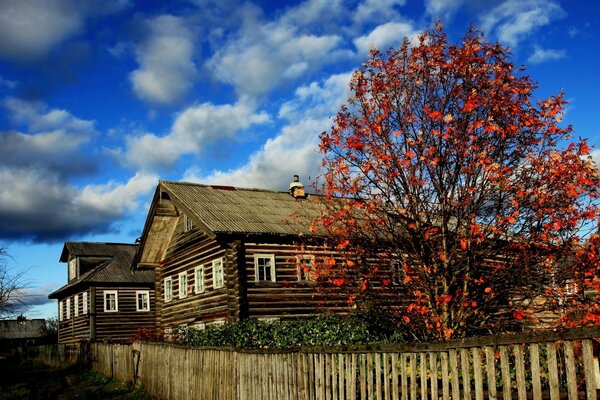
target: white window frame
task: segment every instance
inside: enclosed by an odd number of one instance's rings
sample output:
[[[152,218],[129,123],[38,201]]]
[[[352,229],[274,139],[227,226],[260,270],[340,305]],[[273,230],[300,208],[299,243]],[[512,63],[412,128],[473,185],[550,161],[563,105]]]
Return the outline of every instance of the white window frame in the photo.
[[[216,289],[223,288],[224,286],[225,275],[224,272],[223,258],[220,258],[213,261],[212,260],[213,283],[213,288]]]
[[[164,302],[168,302],[172,301],[173,295],[172,277],[166,277],[163,282]]]
[[[87,313],[88,315],[88,292],[86,291],[82,293],[82,314],[86,315]]]
[[[136,291],[136,311],[141,312],[146,312],[150,311],[150,291],[148,290],[140,290]],[[144,308],[144,306],[140,307],[140,295],[143,299],[145,297],[146,299],[146,303]],[[143,306],[143,301],[142,304]]]
[[[79,316],[79,295],[77,294],[75,294],[74,299],[74,315],[75,317]]]
[[[72,299],[68,298],[66,300],[66,318],[67,320],[71,318],[71,300]]]
[[[104,303],[103,301],[104,312],[118,312],[118,291],[116,290],[104,290],[103,295]],[[112,295],[114,295],[114,309],[110,308],[107,308],[107,298]]]
[[[178,297],[181,299],[186,298],[188,294],[188,280],[187,271],[186,271],[179,273],[178,280],[179,286]]]
[[[254,254],[255,277],[255,282],[276,282],[275,258],[274,254]],[[270,280],[264,279],[259,279],[259,259],[264,259],[269,260],[270,264],[270,268],[271,278]],[[266,272],[265,275],[266,278]]]
[[[190,328],[198,330],[205,330],[206,328],[206,323],[204,322],[194,322],[190,327]]]
[[[310,282],[314,282],[316,277],[315,266],[315,255],[297,255],[296,258],[297,271],[298,277],[298,281]],[[305,263],[306,260],[309,263]],[[306,268],[304,267],[306,264]]]
[[[204,265],[201,266],[197,267],[196,267],[194,271],[194,291],[196,294],[203,293],[205,290],[205,286],[204,282],[205,272]]]
[[[77,258],[72,258],[72,259],[68,261],[68,281],[70,281],[76,279],[77,275]]]
[[[59,321],[63,321],[64,317],[63,316],[63,301],[61,300],[58,305],[59,307],[59,312],[58,310],[59,316]]]

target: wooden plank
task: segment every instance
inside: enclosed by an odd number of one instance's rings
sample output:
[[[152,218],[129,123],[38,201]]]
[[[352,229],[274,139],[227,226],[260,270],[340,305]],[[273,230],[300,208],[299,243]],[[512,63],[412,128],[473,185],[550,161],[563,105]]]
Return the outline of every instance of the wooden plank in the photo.
[[[360,392],[362,400],[366,400],[368,399],[367,394],[367,375],[366,354],[360,354],[360,363],[361,367],[360,372],[360,382],[361,392]]]
[[[398,367],[398,362],[399,362],[397,353],[391,353],[391,368],[392,388],[391,392],[392,396],[392,400],[400,400],[399,391]]]
[[[569,400],[578,400],[577,389],[576,370],[573,341],[564,341],[563,344],[565,359],[565,365],[567,381],[567,391]]]
[[[433,352],[429,353],[430,365],[431,388],[431,399],[436,400],[438,399],[438,371],[437,354]]]
[[[519,400],[527,400],[526,392],[525,371],[523,345],[517,344],[513,348],[514,350],[515,360],[516,378],[518,397]]]
[[[547,351],[548,355],[547,360],[549,376],[550,394],[551,400],[559,400],[559,384],[560,384],[558,372],[557,347],[555,343],[547,343]]]
[[[448,360],[448,352],[441,352],[441,364],[442,386],[442,396],[443,400],[450,400],[449,379]]]
[[[332,352],[329,359],[330,363],[329,372],[330,370],[331,388],[331,398],[336,399],[338,398],[338,389],[337,387],[338,379],[336,359],[336,354]]]
[[[509,357],[509,350],[508,346],[500,346],[500,358],[502,381],[503,399],[508,400],[512,399],[512,393],[510,372]]]
[[[533,400],[542,400],[541,381],[540,358],[539,345],[536,343],[531,343],[529,346],[529,354],[531,369],[532,388],[533,394]]]
[[[452,393],[452,399],[460,399],[460,384],[458,370],[458,362],[457,351],[454,349],[449,350],[450,366],[451,373]]]
[[[417,380],[416,378],[417,374],[416,357],[416,353],[411,353],[409,357],[410,369],[410,390],[411,400],[417,400]]]
[[[401,359],[401,372],[402,370],[401,380],[402,390],[401,388],[402,396],[402,400],[409,400],[408,389],[408,383],[407,356],[406,354],[402,354],[400,355]]]
[[[477,347],[471,349],[472,354],[473,364],[473,373],[475,385],[475,396],[476,400],[483,400],[483,375],[482,370],[481,349]]]
[[[357,379],[358,367],[357,369],[358,362],[356,354],[351,354],[351,368],[350,383],[347,391],[348,395],[348,400],[356,400],[357,396],[356,397],[358,387],[357,386]]]
[[[496,372],[495,365],[495,351],[493,347],[489,346],[485,346],[484,349],[486,361],[487,386],[488,392],[488,396],[489,400],[497,400]]]
[[[345,382],[345,378],[347,374],[345,368],[347,364],[346,360],[348,355],[346,354],[338,354],[338,375],[339,383],[338,381],[339,391],[339,399],[345,399],[345,389],[346,385]]]
[[[374,390],[373,372],[373,368],[374,360],[373,361],[374,354],[372,353],[367,353],[367,367],[366,371],[367,377],[367,388],[370,400],[374,398],[373,394]]]
[[[419,354],[419,367],[420,373],[421,399],[427,399],[427,353],[423,352]]]
[[[462,375],[463,395],[463,399],[471,399],[471,383],[470,362],[469,351],[465,348],[461,349],[460,348],[461,368]]]
[[[377,400],[383,400],[382,393],[382,377],[381,370],[382,366],[381,359],[381,355],[382,354],[378,353],[373,354],[373,355],[375,359],[375,371],[374,369],[375,376],[376,396],[375,396]]]
[[[586,396],[587,400],[597,399],[596,392],[597,385],[595,371],[595,365],[597,365],[597,361],[594,360],[593,355],[593,343],[591,339],[582,340],[582,355],[584,367],[584,371],[586,386]]]
[[[384,386],[384,400],[391,400],[390,383],[391,373],[390,375],[389,357],[389,353],[382,353],[382,374]]]

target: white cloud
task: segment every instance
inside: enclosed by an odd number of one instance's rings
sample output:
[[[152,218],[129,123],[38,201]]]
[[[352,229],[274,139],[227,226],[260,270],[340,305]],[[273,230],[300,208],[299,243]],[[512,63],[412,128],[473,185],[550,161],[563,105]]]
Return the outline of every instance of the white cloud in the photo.
[[[283,104],[279,111],[279,117],[288,121],[276,136],[268,140],[260,149],[250,156],[249,160],[239,168],[226,171],[217,170],[207,173],[195,168],[190,169],[184,174],[183,180],[207,183],[224,184],[245,187],[256,187],[286,190],[294,174],[299,174],[304,183],[308,183],[309,177],[314,179],[318,173],[321,156],[318,150],[319,134],[330,127],[332,122],[330,116],[334,115],[340,105],[346,101],[349,93],[348,85],[352,73],[346,73],[331,76],[323,82],[315,82],[297,89],[295,98]]]
[[[300,20],[306,22],[315,17],[316,10],[320,10],[324,3],[317,1],[305,3],[303,9],[294,8],[274,22],[264,22],[259,15],[251,10],[245,14],[241,28],[237,34],[216,51],[206,66],[220,82],[233,85],[238,93],[244,98],[261,95],[287,81],[293,80],[317,70],[326,63],[333,61],[342,42],[342,37],[336,34],[319,35],[301,32],[299,26],[288,22]],[[313,9],[305,5],[313,5]]]
[[[17,85],[17,82],[12,80],[6,79],[1,76],[0,77],[0,87],[5,87],[10,89],[14,89]]]
[[[81,32],[87,17],[115,12],[121,9],[127,5],[127,1],[115,1],[110,3],[98,2],[83,2],[72,0],[3,0],[0,4],[0,58],[6,58],[20,60],[34,60],[47,54],[57,45]]]
[[[426,10],[428,14],[435,17],[442,18],[446,21],[450,19],[453,15],[465,2],[465,0],[425,0],[425,4]]]
[[[494,32],[500,41],[513,47],[540,27],[548,25],[552,21],[563,17],[566,15],[564,11],[556,0],[506,0],[491,10],[487,11],[481,19],[482,29],[489,33]]]
[[[561,49],[562,50],[544,49],[540,47],[536,46],[534,48],[534,53],[528,58],[528,62],[532,64],[539,64],[548,61],[561,59],[566,57],[566,51]]]
[[[253,125],[267,122],[270,118],[264,113],[255,113],[252,107],[243,103],[216,105],[209,103],[205,103],[189,107],[178,115],[173,124],[169,133],[163,137],[150,133],[126,138],[126,152],[123,156],[126,163],[136,166],[146,168],[155,168],[168,166],[176,162],[178,157],[185,154],[192,154],[200,152],[205,146],[217,140],[235,138],[238,132]]]
[[[18,130],[0,131],[0,167],[30,167],[42,168],[51,173],[61,175],[77,174],[92,169],[90,161],[80,150],[82,145],[88,142],[95,134],[94,121],[79,119],[65,110],[53,109],[48,110],[46,105],[36,102],[29,102],[14,98],[7,98],[1,103],[8,112],[8,118],[12,123],[23,126],[25,133]]]
[[[0,185],[11,190],[0,191],[0,230],[2,237],[15,240],[30,240],[42,242],[63,241],[71,236],[92,233],[110,232],[114,221],[125,217],[127,213],[137,207],[136,199],[141,195],[149,193],[157,183],[157,176],[145,174],[136,174],[128,182],[119,184],[112,182],[105,185],[89,185],[80,190],[42,169],[32,168],[1,168],[0,173]]]
[[[407,38],[412,41],[416,38],[419,33],[410,23],[402,22],[390,22],[378,26],[368,34],[354,39],[354,43],[360,55],[363,56],[369,52],[371,46],[384,51],[391,47],[396,47],[403,42],[404,38]]]
[[[129,75],[135,94],[140,98],[150,102],[166,104],[179,100],[189,91],[197,75],[197,71],[193,59],[195,49],[194,44],[195,37],[192,31],[187,27],[184,18],[168,15],[162,15],[145,22],[149,35],[135,48],[136,58],[140,66]]]
[[[406,0],[365,0],[357,6],[353,17],[355,21],[360,23],[381,20],[389,20],[391,16],[396,15],[395,7],[405,5]]]

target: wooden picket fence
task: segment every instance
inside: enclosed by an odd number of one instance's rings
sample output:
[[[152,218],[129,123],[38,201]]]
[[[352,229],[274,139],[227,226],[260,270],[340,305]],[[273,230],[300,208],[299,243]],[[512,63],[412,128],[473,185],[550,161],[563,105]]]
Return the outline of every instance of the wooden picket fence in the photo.
[[[169,344],[137,343],[129,346],[94,343],[91,348],[93,368],[107,375],[141,384],[154,399],[221,399],[242,400],[259,399],[356,400],[361,399],[393,400],[457,399],[524,400],[596,399],[600,381],[596,339],[600,337],[600,327],[564,330],[555,332],[548,331],[518,335],[498,335],[441,343],[330,348],[304,348],[292,351],[254,351],[213,348],[192,348]]]

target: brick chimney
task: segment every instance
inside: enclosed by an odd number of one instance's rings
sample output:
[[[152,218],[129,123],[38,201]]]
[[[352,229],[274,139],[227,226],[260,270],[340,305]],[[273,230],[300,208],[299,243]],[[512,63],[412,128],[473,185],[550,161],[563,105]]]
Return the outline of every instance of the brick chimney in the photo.
[[[290,183],[289,194],[295,198],[305,198],[306,196],[303,185],[300,181],[299,179],[299,175],[294,175],[294,181]]]

